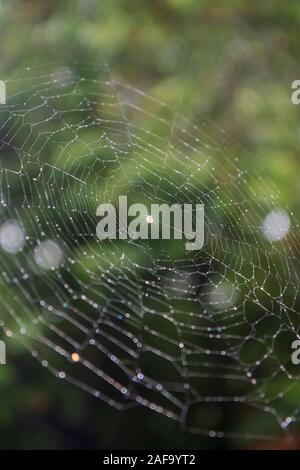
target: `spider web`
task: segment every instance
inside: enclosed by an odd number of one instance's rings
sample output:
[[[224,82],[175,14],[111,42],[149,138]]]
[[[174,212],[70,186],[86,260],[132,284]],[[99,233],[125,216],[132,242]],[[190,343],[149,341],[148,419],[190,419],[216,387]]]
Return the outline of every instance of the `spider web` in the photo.
[[[69,381],[114,408],[145,407],[176,421],[186,430],[213,437],[269,438],[287,432],[299,418],[299,367],[291,363],[291,342],[298,337],[299,319],[298,247],[295,230],[298,226],[291,213],[292,227],[284,237],[267,238],[262,225],[267,214],[278,213],[278,194],[268,178],[262,176],[254,157],[227,140],[226,134],[196,115],[189,121],[159,101],[134,88],[112,79],[107,69],[74,66],[39,69],[27,69],[7,79],[7,104],[0,107],[1,171],[0,261],[1,265],[1,327],[7,336],[19,338],[38,361],[61,381]],[[117,205],[118,195],[127,195],[131,203],[203,203],[205,207],[205,246],[199,251],[185,251],[184,240],[100,240],[96,237],[97,205],[107,202]]]

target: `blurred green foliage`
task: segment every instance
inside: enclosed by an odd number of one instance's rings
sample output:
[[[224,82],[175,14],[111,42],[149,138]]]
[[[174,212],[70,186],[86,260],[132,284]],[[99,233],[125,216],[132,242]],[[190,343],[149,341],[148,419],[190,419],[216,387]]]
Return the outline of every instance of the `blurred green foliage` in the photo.
[[[280,203],[296,213],[300,210],[299,150],[300,138],[300,108],[291,104],[291,81],[300,78],[299,57],[299,37],[300,9],[298,1],[266,0],[259,2],[232,0],[213,2],[206,0],[63,0],[1,0],[0,5],[1,54],[0,77],[6,79],[23,67],[54,63],[65,65],[75,62],[102,66],[106,62],[113,76],[146,92],[171,106],[200,124],[204,117],[224,129],[227,136],[226,145],[236,147],[235,141],[240,143],[239,151],[252,171],[258,159],[264,176],[280,188]],[[28,361],[28,355],[17,345],[9,350],[8,365],[0,370],[0,448],[151,448],[224,447],[232,445],[232,440],[213,441],[178,430],[177,424],[140,409],[118,413],[71,386],[61,384],[32,361]],[[297,393],[286,395],[286,411],[297,402]],[[214,415],[218,410],[206,411],[208,423],[214,421]],[[243,415],[239,431],[248,425],[247,416]],[[266,423],[257,421],[249,426],[264,428]],[[235,440],[234,446],[248,446]]]

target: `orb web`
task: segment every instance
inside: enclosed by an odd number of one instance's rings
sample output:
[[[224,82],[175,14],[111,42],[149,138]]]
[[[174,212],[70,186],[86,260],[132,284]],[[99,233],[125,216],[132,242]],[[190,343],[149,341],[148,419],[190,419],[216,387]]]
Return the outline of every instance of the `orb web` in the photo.
[[[280,207],[277,190],[261,172],[255,158],[228,141],[225,134],[198,116],[188,120],[158,100],[111,77],[109,69],[74,66],[27,69],[7,79],[7,104],[0,107],[1,183],[0,248],[1,270],[1,328],[8,337],[17,337],[31,352],[32,356],[60,380],[69,382],[115,408],[145,407],[178,422],[185,430],[213,437],[234,436],[256,438],[267,438],[285,433],[297,422],[299,414],[299,367],[291,363],[291,342],[299,335],[298,248],[294,216]],[[205,204],[205,245],[200,251],[186,251],[182,240],[99,240],[96,235],[96,208],[103,203],[117,204],[119,195],[127,195],[132,203]]]

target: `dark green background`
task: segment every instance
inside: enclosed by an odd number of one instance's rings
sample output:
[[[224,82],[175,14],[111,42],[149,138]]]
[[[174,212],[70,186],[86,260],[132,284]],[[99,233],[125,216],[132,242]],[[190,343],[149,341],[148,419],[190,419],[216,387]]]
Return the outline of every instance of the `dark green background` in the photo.
[[[0,78],[6,79],[24,67],[52,63],[69,64],[75,62],[100,65],[107,62],[114,77],[143,90],[193,119],[202,114],[225,130],[229,142],[237,140],[245,151],[255,155],[255,159],[249,159],[249,172],[258,160],[261,170],[267,180],[274,181],[280,190],[280,204],[299,214],[300,108],[291,104],[291,82],[300,78],[299,51],[300,6],[298,1],[267,0],[259,1],[226,0],[215,2],[204,0],[105,0],[50,0],[10,0],[0,2]],[[8,349],[8,365],[0,369],[0,448],[131,448],[250,447],[254,444],[246,441],[213,440],[190,434],[178,428],[177,424],[140,409],[120,413],[93,399],[82,391],[61,383],[42,369],[20,347]]]

